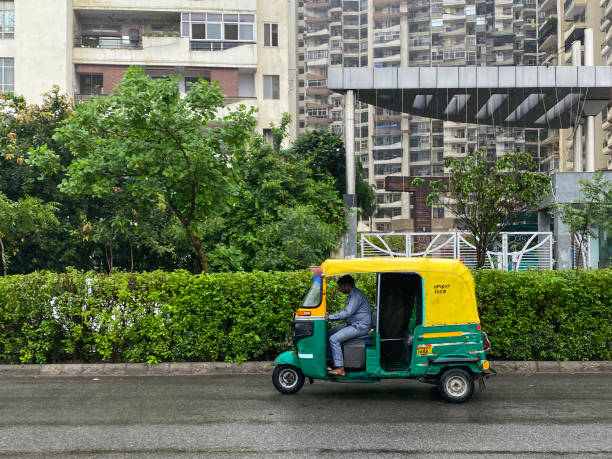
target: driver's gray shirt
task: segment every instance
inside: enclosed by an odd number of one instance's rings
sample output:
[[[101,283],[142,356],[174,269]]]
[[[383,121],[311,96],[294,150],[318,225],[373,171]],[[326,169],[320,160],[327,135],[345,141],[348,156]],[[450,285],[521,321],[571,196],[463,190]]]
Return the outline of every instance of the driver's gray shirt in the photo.
[[[353,287],[348,296],[345,309],[339,312],[329,315],[329,319],[333,321],[341,320],[345,320],[347,324],[355,326],[356,328],[369,330],[371,327],[371,315],[370,304],[368,298],[360,289]]]

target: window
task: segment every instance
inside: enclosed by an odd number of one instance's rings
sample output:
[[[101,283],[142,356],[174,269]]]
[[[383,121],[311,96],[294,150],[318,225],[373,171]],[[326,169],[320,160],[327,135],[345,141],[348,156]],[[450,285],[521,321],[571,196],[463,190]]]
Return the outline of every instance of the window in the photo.
[[[280,99],[279,80],[279,75],[263,75],[264,95],[264,99]]]
[[[0,38],[14,38],[14,1],[0,1]]]
[[[225,40],[238,40],[238,24],[224,24],[224,36]]]
[[[79,74],[79,86],[81,95],[98,95],[103,94],[103,74]]]
[[[278,46],[278,24],[264,23],[264,46]]]
[[[444,208],[442,207],[437,207],[433,208],[433,218],[436,219],[443,219],[444,217]]]
[[[210,83],[211,81],[210,72],[207,72],[207,73],[198,77],[194,76],[188,76],[184,77],[185,85],[185,90],[188,91],[192,88],[194,84],[196,84],[199,80],[201,78],[209,82]]]
[[[254,28],[255,16],[252,14],[230,14],[208,13],[182,13],[181,35],[185,37],[189,37],[193,40],[214,40],[243,41],[250,42],[254,41]]]
[[[14,91],[14,58],[0,58],[0,92],[5,93]]]
[[[192,38],[195,39],[205,39],[206,37],[206,24],[200,23],[196,23],[192,24]]]
[[[268,128],[264,128],[263,131],[263,135],[265,142],[271,145],[273,144],[274,140],[272,129]]]

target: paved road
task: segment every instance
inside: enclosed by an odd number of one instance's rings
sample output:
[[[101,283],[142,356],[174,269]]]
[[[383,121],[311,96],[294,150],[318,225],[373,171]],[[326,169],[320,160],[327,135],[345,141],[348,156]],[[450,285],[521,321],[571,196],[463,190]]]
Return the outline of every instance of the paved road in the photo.
[[[0,378],[0,457],[316,457],[454,457],[612,457],[612,374],[592,374],[588,375],[544,375],[499,377],[489,382],[487,393],[476,393],[471,401],[463,405],[450,405],[442,402],[433,387],[413,381],[387,381],[375,384],[352,385],[317,382],[304,387],[297,395],[283,396],[274,391],[269,377],[161,377],[52,378]]]

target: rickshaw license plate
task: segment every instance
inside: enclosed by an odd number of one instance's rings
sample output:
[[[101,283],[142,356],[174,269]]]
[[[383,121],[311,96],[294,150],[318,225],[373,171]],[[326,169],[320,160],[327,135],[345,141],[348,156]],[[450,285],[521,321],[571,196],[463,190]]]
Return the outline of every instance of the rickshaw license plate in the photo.
[[[433,345],[431,344],[428,344],[424,345],[418,345],[417,350],[417,355],[424,356],[424,355],[428,355],[433,353]]]

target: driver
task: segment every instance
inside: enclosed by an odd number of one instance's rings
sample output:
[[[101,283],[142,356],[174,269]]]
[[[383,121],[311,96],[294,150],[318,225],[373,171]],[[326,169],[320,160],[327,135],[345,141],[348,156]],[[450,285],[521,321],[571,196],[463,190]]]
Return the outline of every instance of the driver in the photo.
[[[348,295],[346,303],[345,309],[339,312],[326,316],[332,321],[345,320],[345,324],[338,325],[328,330],[328,357],[331,353],[334,369],[327,372],[329,375],[340,376],[345,376],[344,362],[341,343],[350,339],[367,334],[371,327],[371,317],[370,304],[368,299],[362,291],[355,287],[355,282],[353,277],[349,275],[344,275],[337,281],[340,292]]]

